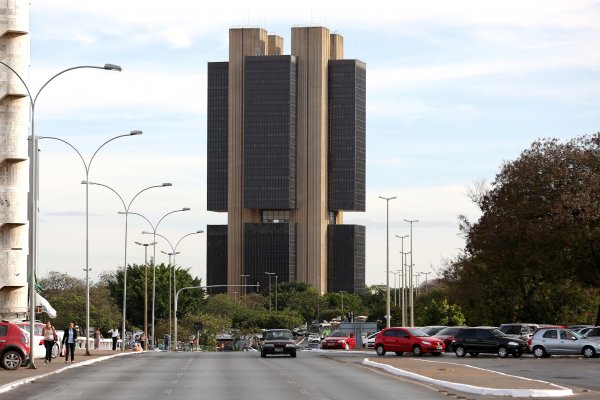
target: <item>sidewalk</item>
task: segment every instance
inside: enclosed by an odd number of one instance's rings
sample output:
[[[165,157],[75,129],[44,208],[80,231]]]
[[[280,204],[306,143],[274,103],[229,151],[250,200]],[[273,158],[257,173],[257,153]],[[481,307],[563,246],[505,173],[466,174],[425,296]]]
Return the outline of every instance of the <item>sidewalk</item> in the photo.
[[[560,397],[574,395],[571,389],[556,385],[551,383],[514,376],[457,363],[400,357],[380,357],[376,358],[365,358],[361,364],[384,370],[395,375],[401,376],[462,392],[483,395],[488,395],[518,397]]]
[[[27,367],[20,367],[19,369],[10,371],[8,370],[0,369],[0,394],[15,386],[32,381],[43,375],[58,373],[66,369],[102,361],[107,359],[124,355],[135,354],[131,351],[94,350],[90,350],[90,356],[85,356],[85,349],[78,349],[75,353],[75,363],[65,363],[63,356],[53,359],[51,363],[44,363],[44,358],[39,358],[35,359],[35,363],[36,369],[31,369]]]

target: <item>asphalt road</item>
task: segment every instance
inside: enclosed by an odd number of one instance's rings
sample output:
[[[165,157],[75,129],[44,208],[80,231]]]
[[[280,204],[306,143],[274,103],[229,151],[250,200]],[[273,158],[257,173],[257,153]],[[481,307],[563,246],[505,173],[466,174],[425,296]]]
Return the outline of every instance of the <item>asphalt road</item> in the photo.
[[[160,352],[148,352],[140,354],[108,360],[101,363],[72,369],[37,380],[0,395],[0,399],[27,399],[62,400],[70,398],[83,399],[195,399],[199,398],[221,400],[294,400],[403,399],[447,399],[448,397],[434,388],[377,372],[361,366],[354,362],[340,362],[317,353],[299,352],[297,358],[279,357],[261,358],[258,352],[178,353]]]
[[[244,400],[261,399],[286,400],[305,399],[444,399],[458,397],[470,400],[484,399],[483,396],[460,393],[449,393],[441,388],[431,386],[371,369],[360,364],[365,357],[380,359],[374,352],[355,352],[333,351],[319,352],[301,351],[296,358],[272,357],[262,360],[257,352],[189,353],[150,352],[119,357],[95,364],[78,366],[18,387],[0,395],[0,399],[42,399],[46,400],[70,398],[103,399],[193,399],[198,398]],[[582,357],[555,357],[539,360],[529,356],[518,359],[487,356],[459,358],[450,353],[434,360],[455,363],[461,363],[514,375],[551,382],[573,388],[579,400],[596,399],[600,386],[600,359],[586,359]]]

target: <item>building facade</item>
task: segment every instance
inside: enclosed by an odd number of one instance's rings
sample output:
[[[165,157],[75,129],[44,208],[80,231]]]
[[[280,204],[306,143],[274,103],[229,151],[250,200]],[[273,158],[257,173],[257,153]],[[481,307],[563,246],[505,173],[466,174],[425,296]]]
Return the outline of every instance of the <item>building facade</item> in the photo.
[[[0,318],[7,319],[24,318],[28,310],[27,293],[28,218],[27,214],[29,181],[28,142],[29,100],[25,86],[8,67],[0,64]],[[30,59],[29,14],[29,2],[25,0],[7,0],[0,5],[0,60],[11,67],[23,78],[27,79]]]
[[[278,282],[297,281],[309,283],[322,293],[328,291],[363,292],[365,284],[365,230],[363,226],[343,224],[343,211],[365,211],[366,66],[362,61],[343,59],[343,38],[323,27],[297,27],[291,31],[291,55],[283,55],[283,39],[260,28],[242,28],[229,30],[229,61],[208,63],[207,174],[207,209],[228,214],[227,226],[209,226],[207,232],[207,285],[224,285],[259,284],[264,288],[274,276]],[[212,289],[210,293],[245,293],[242,288],[232,286]]]

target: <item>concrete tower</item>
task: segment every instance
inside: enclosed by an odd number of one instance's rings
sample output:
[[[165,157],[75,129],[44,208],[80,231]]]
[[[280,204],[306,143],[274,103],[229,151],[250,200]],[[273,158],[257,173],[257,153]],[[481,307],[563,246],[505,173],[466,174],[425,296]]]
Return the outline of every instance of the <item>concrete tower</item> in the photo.
[[[28,248],[27,197],[29,184],[28,171],[28,141],[29,101],[25,87],[15,74],[0,64],[0,317],[4,319],[23,318],[27,312],[27,260]],[[27,78],[30,59],[29,14],[29,2],[25,0],[9,0],[0,5],[0,60],[9,65],[25,79]]]

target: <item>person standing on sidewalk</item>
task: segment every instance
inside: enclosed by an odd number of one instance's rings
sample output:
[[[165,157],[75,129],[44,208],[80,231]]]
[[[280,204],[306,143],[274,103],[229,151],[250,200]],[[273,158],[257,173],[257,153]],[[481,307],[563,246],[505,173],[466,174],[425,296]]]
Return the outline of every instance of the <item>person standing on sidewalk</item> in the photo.
[[[119,338],[119,331],[117,326],[114,326],[110,331],[109,329],[108,333],[111,334],[112,342],[112,350],[115,351],[117,346],[117,342]]]
[[[45,363],[50,363],[52,359],[52,350],[55,344],[58,340],[58,337],[54,327],[51,325],[50,321],[47,321],[45,326],[42,329],[42,335],[44,338],[44,343],[46,352],[45,355]]]
[[[64,336],[62,342],[65,347],[65,363],[68,363],[69,354],[71,359],[71,363],[74,363],[74,357],[75,345],[77,337],[77,331],[75,328],[75,322],[70,322],[68,327],[64,331]]]
[[[94,349],[98,351],[99,347],[100,341],[102,337],[102,334],[99,326],[95,328],[94,337]]]

